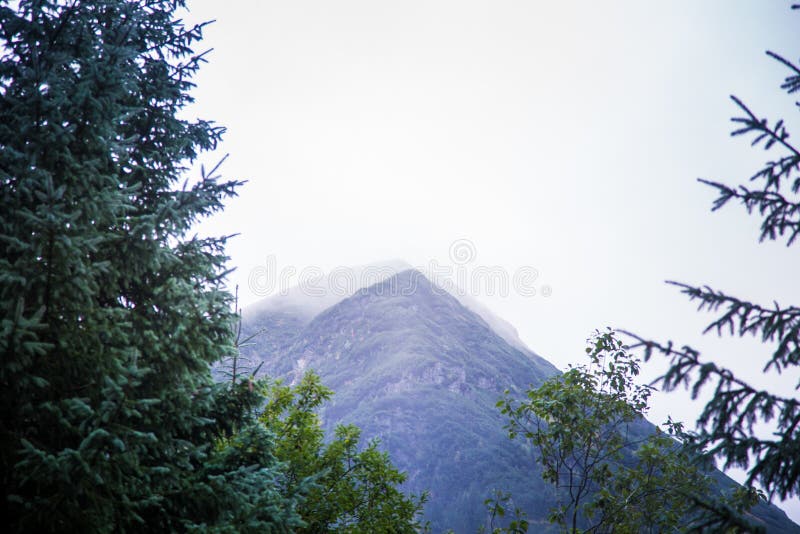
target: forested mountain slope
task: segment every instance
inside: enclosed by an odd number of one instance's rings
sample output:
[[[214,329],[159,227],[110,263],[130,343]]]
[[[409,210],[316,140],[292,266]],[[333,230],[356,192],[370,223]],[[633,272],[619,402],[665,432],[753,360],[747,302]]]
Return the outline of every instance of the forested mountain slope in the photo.
[[[297,293],[292,298],[259,304],[244,312],[244,335],[260,332],[242,352],[255,366],[263,362],[260,373],[295,381],[312,368],[336,394],[322,414],[328,430],[340,423],[354,423],[363,429],[365,438],[378,437],[396,465],[408,473],[407,489],[414,492],[431,491],[426,513],[435,533],[451,527],[457,532],[473,532],[488,518],[483,502],[496,489],[512,492],[515,505],[528,512],[532,532],[548,531],[547,514],[554,502],[552,488],[543,482],[533,453],[521,440],[510,441],[504,428],[505,420],[494,405],[506,388],[518,395],[560,371],[551,364],[523,346],[505,340],[480,316],[417,271],[410,268],[360,290],[349,297],[329,300],[334,304],[315,314]],[[777,532],[790,532],[793,524],[776,507],[759,507],[757,511]],[[652,427],[642,424],[642,433]]]

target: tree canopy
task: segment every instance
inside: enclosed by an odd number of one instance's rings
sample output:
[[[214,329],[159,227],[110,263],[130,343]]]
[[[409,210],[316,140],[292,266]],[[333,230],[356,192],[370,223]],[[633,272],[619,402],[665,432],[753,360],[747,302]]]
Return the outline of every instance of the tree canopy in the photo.
[[[374,440],[365,445],[361,444],[361,431],[354,425],[339,425],[326,441],[317,411],[332,397],[332,391],[324,386],[316,374],[309,371],[295,387],[276,382],[265,386],[266,403],[258,421],[276,437],[275,456],[284,463],[289,489],[310,482],[311,486],[297,510],[306,524],[296,532],[320,533],[327,532],[364,533],[374,532],[417,533],[422,527],[419,519],[426,496],[407,496],[399,489],[406,477],[392,465],[387,454],[379,450],[379,442]]]
[[[192,77],[204,59],[192,49],[202,36],[203,25],[185,26],[176,15],[183,1],[134,2],[102,0],[54,1],[25,0],[0,6],[0,315],[0,405],[0,463],[4,490],[3,513],[14,531],[109,531],[233,529],[243,517],[250,526],[289,526],[297,521],[293,499],[276,491],[277,465],[266,446],[261,463],[253,466],[240,457],[213,455],[212,443],[225,427],[246,417],[210,379],[208,364],[232,350],[230,295],[223,289],[225,238],[199,238],[189,234],[194,223],[220,209],[239,182],[218,180],[213,171],[190,183],[179,181],[201,151],[214,148],[223,130],[207,121],[180,119],[180,113],[191,100]]]
[[[692,494],[712,492],[712,483],[703,463],[673,438],[680,433],[680,427],[670,422],[667,433],[644,422],[653,387],[636,384],[640,363],[626,349],[612,331],[594,335],[586,350],[591,364],[577,366],[544,382],[540,387],[528,390],[525,400],[516,400],[507,395],[498,405],[509,420],[509,437],[527,440],[536,452],[544,480],[554,485],[558,504],[551,512],[550,520],[568,533],[589,532],[665,532],[689,525],[694,503]]]

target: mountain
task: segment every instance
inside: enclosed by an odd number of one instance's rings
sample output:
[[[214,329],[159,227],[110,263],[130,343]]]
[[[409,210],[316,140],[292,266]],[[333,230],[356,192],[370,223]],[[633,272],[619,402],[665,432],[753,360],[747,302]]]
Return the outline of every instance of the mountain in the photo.
[[[306,324],[315,316],[324,310],[351,296],[358,290],[383,281],[402,272],[414,269],[411,265],[403,260],[395,259],[369,264],[335,269],[325,276],[312,280],[305,284],[291,287],[274,296],[265,299],[245,309],[245,319],[253,319],[257,321],[261,318],[279,316]],[[463,305],[481,317],[497,334],[514,347],[524,352],[529,352],[513,325],[495,314],[486,306],[453,284],[440,284],[442,288],[456,298]],[[431,277],[422,270],[419,270],[427,277]]]
[[[542,481],[531,450],[520,440],[507,439],[503,418],[494,405],[506,389],[518,395],[560,371],[525,346],[511,326],[472,302],[472,306],[429,281],[421,272],[394,264],[377,283],[348,291],[346,295],[329,295],[322,304],[299,292],[274,298],[245,310],[242,324],[245,334],[261,332],[242,353],[255,363],[264,362],[260,372],[297,381],[306,370],[313,369],[336,394],[321,416],[328,430],[340,423],[353,423],[362,428],[365,437],[378,437],[395,465],[408,473],[406,488],[412,492],[430,491],[426,513],[435,533],[451,527],[457,532],[473,532],[487,519],[483,502],[496,489],[512,492],[516,505],[528,512],[532,532],[548,532],[547,513],[554,502],[551,487]],[[792,524],[776,507],[763,507],[758,513],[778,532],[791,532]]]

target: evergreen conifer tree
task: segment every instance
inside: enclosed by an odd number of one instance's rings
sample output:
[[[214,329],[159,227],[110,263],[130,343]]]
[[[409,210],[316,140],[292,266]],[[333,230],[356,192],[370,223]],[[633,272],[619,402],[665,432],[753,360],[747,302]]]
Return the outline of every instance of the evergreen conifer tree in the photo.
[[[281,474],[272,455],[272,436],[252,424],[241,449],[214,448],[215,440],[238,422],[245,423],[255,398],[235,389],[227,393],[211,384],[208,364],[233,350],[231,297],[223,288],[225,239],[202,239],[189,234],[194,223],[220,209],[225,198],[233,195],[237,183],[219,181],[212,171],[191,185],[179,182],[200,151],[214,149],[223,130],[209,122],[183,120],[178,113],[191,101],[192,76],[204,58],[193,51],[204,26],[185,26],[176,16],[183,0],[24,0],[0,3],[0,367],[0,469],[5,492],[1,511],[13,531],[102,531],[285,530],[298,523],[293,497],[280,494]]]
[[[705,357],[696,348],[656,341],[631,334],[647,359],[659,352],[671,358],[671,366],[660,381],[667,391],[683,385],[690,388],[694,398],[706,386],[713,388],[713,395],[701,411],[693,440],[695,448],[723,461],[724,467],[739,467],[748,469],[747,485],[759,484],[770,497],[776,495],[784,499],[800,495],[800,402],[796,393],[800,383],[796,385],[794,395],[756,387],[745,377],[737,375],[723,365]],[[800,146],[790,140],[789,132],[783,119],[772,121],[760,117],[739,98],[731,96],[741,115],[731,118],[735,125],[732,136],[750,136],[752,146],[760,146],[771,154],[769,162],[751,176],[747,185],[731,185],[709,180],[699,180],[717,191],[718,196],[713,205],[714,211],[730,203],[740,203],[749,214],[754,214],[761,219],[760,241],[785,241],[787,246],[797,245],[800,234]],[[797,305],[753,302],[710,287],[671,282],[692,300],[697,301],[701,310],[719,313],[705,331],[741,337],[753,336],[761,339],[771,353],[764,359],[763,373],[796,373],[800,364],[800,309]],[[710,513],[709,525],[716,521],[717,528],[741,525],[736,511],[698,497],[698,506]],[[774,52],[766,53],[788,70],[781,87],[789,95],[800,93],[800,65]],[[772,435],[765,437],[754,432],[755,425],[763,421],[775,426]]]

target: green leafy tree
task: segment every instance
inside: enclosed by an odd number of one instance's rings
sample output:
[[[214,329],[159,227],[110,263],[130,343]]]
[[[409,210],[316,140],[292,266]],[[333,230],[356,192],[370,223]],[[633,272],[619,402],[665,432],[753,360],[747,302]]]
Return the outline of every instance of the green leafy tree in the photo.
[[[191,237],[192,224],[220,209],[225,198],[233,195],[237,182],[219,182],[213,170],[191,185],[179,182],[200,151],[214,148],[223,130],[208,122],[184,120],[180,113],[190,101],[191,78],[204,58],[193,51],[204,26],[185,26],[176,15],[183,1],[59,0],[0,1],[0,362],[0,462],[4,526],[13,531],[93,532],[287,529],[297,522],[293,499],[274,491],[281,483],[267,433],[247,434],[248,450],[258,450],[258,462],[232,450],[215,452],[211,445],[236,422],[247,422],[241,406],[254,401],[212,385],[208,364],[232,350],[230,296],[221,286],[225,272],[224,239]]]
[[[392,465],[387,454],[379,450],[377,440],[362,446],[358,427],[350,425],[338,426],[332,439],[326,442],[317,411],[331,397],[332,392],[323,385],[316,374],[309,371],[294,388],[278,382],[268,387],[266,392],[267,402],[259,419],[264,427],[276,436],[275,456],[285,463],[288,488],[292,490],[309,480],[314,481],[298,510],[305,523],[297,532],[330,532],[363,533],[379,532],[408,533],[417,532],[423,527],[418,520],[426,497],[407,496],[399,489],[406,477]]]
[[[673,530],[685,524],[693,502],[690,494],[710,491],[710,481],[703,468],[671,435],[657,429],[654,433],[644,419],[653,387],[634,383],[639,371],[639,362],[627,352],[612,331],[595,335],[587,349],[591,365],[575,367],[546,381],[539,388],[528,390],[526,399],[519,401],[507,397],[497,404],[509,419],[509,437],[526,439],[537,452],[543,478],[555,487],[558,504],[551,512],[550,520],[566,532],[620,533],[659,532]],[[680,426],[669,422],[670,433],[680,434]]]
[[[800,402],[796,395],[785,395],[752,386],[745,377],[738,376],[712,358],[703,357],[698,349],[669,342],[660,342],[630,334],[636,341],[635,347],[643,348],[645,360],[660,352],[671,359],[670,369],[659,380],[665,391],[687,386],[695,399],[704,386],[714,390],[698,419],[694,443],[698,450],[722,461],[725,467],[739,467],[748,469],[747,485],[759,484],[771,497],[776,495],[784,499],[800,494]],[[785,241],[787,246],[795,245],[800,234],[800,149],[790,141],[784,120],[771,121],[760,117],[737,97],[731,96],[741,114],[731,120],[736,124],[732,136],[750,136],[752,146],[759,146],[771,154],[769,161],[750,178],[748,185],[733,186],[709,180],[699,180],[717,191],[718,195],[712,206],[714,211],[732,202],[740,204],[748,213],[761,219],[760,241]],[[796,373],[800,364],[800,308],[794,305],[752,302],[709,287],[670,282],[697,303],[700,310],[713,312],[718,315],[704,331],[740,337],[753,336],[761,339],[772,351],[764,359],[763,373]],[[790,96],[800,92],[800,66],[769,50],[766,54],[786,68],[789,72],[781,86]],[[727,523],[736,522],[736,511],[698,499],[698,505]],[[774,425],[774,433],[766,437],[759,437],[753,427],[761,421]]]

